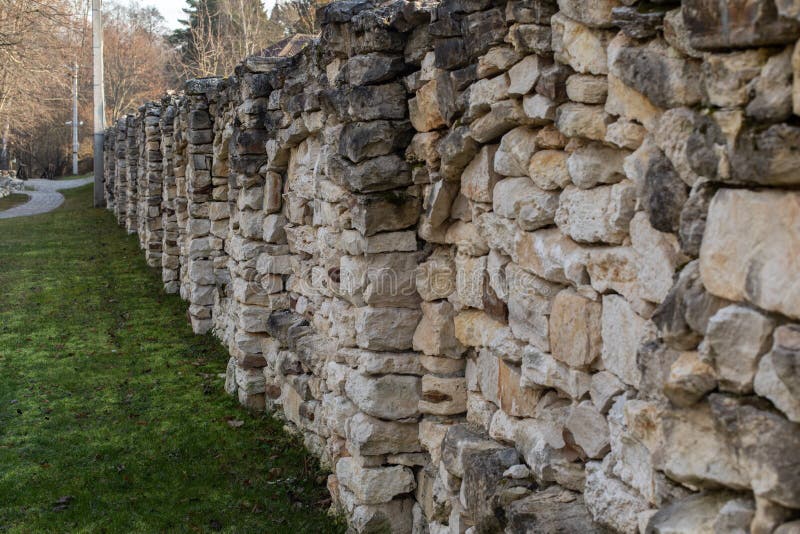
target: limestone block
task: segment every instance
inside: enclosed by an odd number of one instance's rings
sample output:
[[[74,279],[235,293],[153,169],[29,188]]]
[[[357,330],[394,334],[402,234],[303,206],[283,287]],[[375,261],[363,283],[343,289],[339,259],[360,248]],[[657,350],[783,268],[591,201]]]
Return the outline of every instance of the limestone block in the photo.
[[[797,261],[800,256],[795,252],[800,244],[800,235],[797,222],[800,218],[800,194],[789,192],[721,189],[715,196],[711,204],[700,254],[700,272],[704,284],[710,293],[734,301],[747,300],[766,310],[780,312],[794,318],[800,318],[800,295],[790,279],[798,269]]]
[[[364,305],[416,308],[420,299],[416,292],[415,273],[418,257],[415,253],[384,253],[359,256],[342,256],[339,263],[339,288],[342,296],[358,307]]]
[[[422,298],[427,301],[432,301],[446,298],[456,290],[456,272],[455,265],[451,257],[444,255],[433,255],[427,261],[422,263],[417,267],[416,274],[416,285],[417,291]]]
[[[685,261],[680,249],[676,235],[658,231],[651,226],[647,216],[642,212],[638,212],[630,222],[630,232],[633,249],[637,254],[637,264],[638,296],[647,301],[655,303],[660,303],[667,297],[673,282],[674,274],[678,266]]]
[[[483,79],[497,74],[506,71],[521,59],[521,56],[512,48],[508,46],[496,46],[491,48],[483,55],[478,58],[477,65],[476,74],[479,79]]]
[[[470,131],[468,126],[461,126],[452,129],[442,140],[439,145],[439,151],[441,158],[440,172],[445,179],[452,181],[460,180],[461,172],[473,158],[480,147],[470,135]]]
[[[706,0],[692,0],[683,5],[683,17],[691,45],[699,50],[712,50],[782,44],[793,41],[797,38],[800,28],[797,20],[780,17],[774,2],[761,3],[750,0],[728,4],[721,6]]]
[[[551,20],[553,35],[553,48],[555,60],[567,64],[577,72],[587,74],[608,74],[608,62],[606,54],[606,47],[615,34],[610,31],[590,28],[558,12]]]
[[[584,498],[587,506],[594,520],[599,524],[620,532],[638,532],[638,526],[637,515],[649,509],[649,504],[632,488],[609,473],[611,455],[602,462],[593,461],[586,464],[586,484],[584,492]]]
[[[452,358],[459,358],[466,349],[459,342],[455,337],[454,310],[452,304],[446,301],[422,302],[422,317],[415,331],[413,339],[413,346],[414,350],[420,351],[427,355],[438,356],[446,356]]]
[[[444,242],[448,244],[456,245],[459,253],[472,256],[481,256],[489,253],[489,248],[486,238],[479,230],[478,225],[470,222],[457,221],[449,226],[446,232]]]
[[[552,357],[572,367],[583,368],[590,366],[600,355],[602,343],[601,332],[601,325],[602,307],[600,303],[594,302],[579,295],[569,288],[559,292],[554,298],[549,319],[550,343]]]
[[[601,141],[605,139],[607,125],[612,121],[602,106],[595,106],[577,103],[568,103],[560,105],[556,113],[556,126],[561,133],[568,137],[582,137],[593,140]]]
[[[730,305],[718,310],[708,321],[705,342],[719,379],[720,390],[744,394],[752,392],[753,382],[758,366],[759,359],[768,349],[774,323],[771,319],[755,310],[739,305]]]
[[[654,133],[656,143],[667,156],[682,179],[687,185],[692,186],[697,182],[700,176],[715,176],[720,163],[719,155],[721,147],[725,142],[719,126],[711,119],[685,108],[677,108],[665,112],[660,119]]]
[[[525,230],[532,230],[553,224],[558,202],[558,194],[540,189],[528,177],[509,178],[502,180],[496,184],[493,196],[493,205],[495,213],[501,216],[516,220],[518,225]]]
[[[643,94],[625,84],[620,78],[610,73],[607,77],[608,84],[605,111],[610,114],[618,116],[626,120],[639,122],[649,131],[654,130],[658,124],[659,119],[665,110],[658,107]]]
[[[433,79],[428,82],[416,93],[416,97],[409,100],[409,113],[411,122],[417,131],[426,132],[443,127],[447,125],[439,107],[437,96],[437,80]]]
[[[588,282],[585,271],[586,259],[585,251],[568,237],[563,234],[556,228],[546,228],[531,232],[517,231],[514,236],[514,245],[510,257],[522,268],[549,281],[565,284],[571,282],[577,285],[583,285]]]
[[[494,319],[484,312],[477,310],[464,310],[456,315],[454,319],[456,332],[456,337],[463,345],[473,347],[485,347],[497,352],[507,358],[519,360],[521,356],[521,343],[514,339],[510,327]]]
[[[386,308],[362,307],[355,310],[355,319],[356,339],[359,347],[374,350],[406,350],[412,347],[413,335],[421,316],[420,310],[404,308]]]
[[[550,355],[530,346],[525,348],[523,359],[521,386],[539,389],[546,386],[557,389],[574,399],[580,399],[589,391],[591,380],[589,373],[570,368],[555,359]]]
[[[606,419],[595,407],[591,401],[584,401],[572,407],[564,426],[565,440],[579,448],[586,457],[595,459],[602,458],[610,450],[609,429]]]
[[[800,45],[795,44],[794,50],[792,56],[793,82],[792,95],[793,111],[796,115],[800,115]]]
[[[470,136],[476,141],[480,143],[488,143],[495,140],[513,128],[525,122],[525,114],[521,105],[518,100],[513,99],[509,100],[503,100],[493,103],[490,111],[470,124]]]
[[[498,406],[506,413],[514,417],[535,417],[537,404],[542,396],[542,390],[529,387],[522,388],[522,373],[520,368],[501,359],[490,356],[496,360],[497,385],[496,386]],[[485,358],[482,353],[481,358]]]
[[[605,76],[586,74],[574,74],[567,79],[566,86],[567,94],[570,100],[577,102],[588,104],[603,104],[606,100],[608,89],[608,82]]]
[[[690,59],[686,59],[661,39],[655,39],[639,46],[635,41],[622,37],[617,37],[609,48],[608,64],[609,72],[626,84],[644,95],[655,105],[664,108],[695,105],[703,99],[701,67],[700,62]]]
[[[614,398],[621,393],[625,391],[625,384],[611,372],[605,371],[601,371],[591,375],[590,394],[592,401],[597,409],[602,413],[606,413],[610,408]]]
[[[455,261],[456,271],[456,290],[459,301],[462,305],[480,309],[484,309],[484,297],[486,290],[486,270],[487,260],[486,256],[477,257],[472,257],[468,255],[459,253],[456,257]]]
[[[528,55],[509,69],[508,73],[509,79],[508,94],[512,96],[522,96],[532,91],[538,80],[540,72],[544,67],[548,66],[548,61],[544,56],[536,55]]]
[[[344,158],[337,156],[331,157],[328,162],[329,171],[334,182],[351,191],[361,193],[368,193],[393,189],[411,184],[412,180],[409,166],[405,161],[395,154],[390,154],[367,159],[355,164],[350,163]]]
[[[534,153],[530,162],[528,174],[537,186],[546,190],[553,190],[565,187],[570,181],[570,177],[567,165],[568,154],[560,150],[541,150]]]
[[[356,195],[352,209],[352,226],[366,236],[370,236],[385,231],[393,231],[402,230],[415,224],[419,217],[421,201],[414,191],[395,190],[369,195]]]
[[[707,58],[702,65],[704,85],[710,104],[721,107],[729,107],[744,106],[749,102],[748,83],[759,75],[762,67],[766,61],[766,49],[753,49],[726,54],[709,54]]]
[[[524,532],[529,529],[534,532],[577,532],[592,534],[599,532],[588,511],[581,495],[555,486],[536,492],[529,496],[512,502],[505,512],[508,519],[508,528],[510,532]]]
[[[671,410],[665,413],[662,420],[663,444],[660,451],[664,464],[664,472],[674,480],[702,487],[716,484],[739,489],[748,487],[749,481],[746,473],[739,464],[733,444],[728,442],[724,432],[715,425],[714,415],[708,404],[703,403],[688,408]]]
[[[406,467],[399,466],[368,468],[361,467],[350,456],[339,460],[336,465],[336,475],[340,483],[353,492],[358,503],[363,504],[377,504],[389,502],[397,495],[410,492],[415,488],[415,480],[412,471]]]
[[[656,334],[654,325],[636,314],[625,299],[617,295],[607,295],[603,297],[602,314],[602,360],[607,370],[613,373],[627,384],[638,388],[641,375],[637,365],[636,355],[640,345],[654,338]]]
[[[620,244],[628,233],[628,227],[633,214],[635,202],[635,186],[628,180],[616,184],[584,190],[569,185],[561,194],[555,221],[561,230],[577,242],[584,243],[605,243]]]
[[[353,415],[347,422],[345,426],[348,450],[354,455],[359,456],[405,453],[421,451],[421,447],[418,437],[418,423],[404,423],[392,421],[383,421],[360,412]]]
[[[389,375],[368,375],[357,372],[349,374],[345,388],[347,395],[356,405],[360,410],[373,417],[391,420],[402,419],[418,415],[418,403],[421,397],[421,379],[416,376],[387,374]]]
[[[588,3],[577,0],[558,0],[558,7],[563,14],[573,19],[589,26],[602,28],[612,26],[612,9],[621,5],[619,1],[615,0],[602,0],[595,2]]]
[[[606,142],[611,144],[619,148],[625,148],[631,150],[635,150],[641,146],[645,138],[647,131],[644,127],[634,122],[623,119],[621,119],[607,126]]]
[[[552,51],[552,32],[549,26],[542,24],[513,24],[509,30],[508,39],[514,47],[516,51],[522,54],[531,54],[546,55]]]
[[[481,452],[503,450],[509,449],[498,442],[489,439],[489,438],[474,431],[465,425],[452,425],[446,431],[441,447],[443,465],[447,472],[456,477],[464,478],[467,461],[470,455]],[[509,456],[514,456],[515,460],[519,457],[514,453],[508,452]]]
[[[501,100],[508,98],[510,80],[508,74],[503,74],[490,78],[482,79],[476,82],[469,87],[465,113],[467,117],[473,118],[477,118],[491,110],[491,105]]]
[[[498,147],[494,145],[483,147],[464,170],[461,179],[461,193],[468,198],[480,202],[492,202],[492,194],[495,185],[502,177],[494,171],[494,160]]]
[[[509,289],[508,312],[509,326],[516,337],[528,342],[544,351],[550,351],[549,328],[548,318],[550,314],[552,301],[562,286],[538,277],[529,273],[513,263],[509,263],[506,269],[506,277]]]
[[[734,514],[733,507],[742,505],[734,493],[722,492],[711,492],[689,496],[674,502],[660,510],[650,518],[647,524],[647,531],[656,534],[663,534],[675,532],[720,532],[749,531],[749,518],[753,516],[752,501],[741,500],[745,508],[744,514]]]
[[[741,399],[712,393],[709,398],[715,420],[724,427],[725,439],[736,448],[736,453],[741,465],[757,498],[761,497],[785,507],[798,508],[800,501],[798,490],[800,480],[790,466],[796,459],[796,452],[800,438],[800,426],[775,413],[749,405]]]
[[[419,411],[424,414],[443,415],[454,415],[466,412],[466,380],[462,377],[456,377],[446,378],[433,375],[423,375],[422,380],[421,398],[419,402]]]
[[[792,114],[792,47],[788,46],[782,51],[770,57],[764,66],[759,76],[750,87],[755,96],[746,107],[746,115],[760,121],[774,122],[787,120]]]
[[[423,370],[418,355],[413,352],[379,352],[355,348],[339,348],[338,355],[344,359],[350,367],[356,368],[365,375],[395,374],[412,375],[423,375]]]
[[[796,372],[800,364],[800,327],[796,325],[785,325],[775,330],[773,348],[760,360],[754,382],[754,389],[757,394],[767,398],[793,422],[800,423],[800,378]]]
[[[596,143],[590,143],[577,149],[569,155],[567,166],[572,182],[577,186],[583,189],[588,189],[600,184],[613,184],[619,182],[625,178],[625,172],[623,168],[623,162],[628,155],[626,151],[612,148]]]
[[[683,352],[672,364],[664,388],[664,393],[675,406],[689,406],[700,400],[705,394],[715,389],[717,385],[716,377],[713,367],[703,360],[698,352],[694,351]]]
[[[495,173],[514,177],[527,175],[531,158],[536,149],[536,132],[528,127],[522,126],[510,131],[502,137],[498,150],[495,152],[493,164]]]
[[[535,125],[548,124],[555,120],[558,104],[546,96],[539,94],[532,94],[523,96],[523,110],[527,118],[527,122]]]

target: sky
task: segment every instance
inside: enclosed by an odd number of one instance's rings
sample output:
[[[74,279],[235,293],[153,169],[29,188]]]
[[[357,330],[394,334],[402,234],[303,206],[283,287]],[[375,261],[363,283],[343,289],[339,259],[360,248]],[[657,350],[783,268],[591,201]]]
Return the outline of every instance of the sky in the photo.
[[[139,3],[144,6],[155,6],[165,18],[166,24],[169,29],[177,29],[179,26],[178,20],[185,17],[185,15],[181,9],[187,6],[185,0],[143,0]],[[271,6],[274,2],[274,0],[267,0],[263,3],[267,6]]]

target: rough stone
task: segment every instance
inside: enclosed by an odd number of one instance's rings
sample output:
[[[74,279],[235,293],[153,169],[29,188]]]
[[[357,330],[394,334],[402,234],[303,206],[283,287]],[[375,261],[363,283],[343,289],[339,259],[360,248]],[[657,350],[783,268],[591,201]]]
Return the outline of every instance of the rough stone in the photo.
[[[800,326],[796,325],[780,326],[774,333],[774,343],[771,350],[760,360],[754,382],[754,389],[757,394],[767,398],[793,422],[800,423],[800,376],[797,371],[800,366]]]
[[[402,466],[381,467],[373,468],[361,467],[351,458],[341,458],[336,465],[336,475],[340,482],[352,492],[360,504],[379,504],[389,502],[397,495],[410,492],[416,487],[412,470]]]
[[[549,323],[551,352],[554,358],[572,367],[583,368],[589,366],[600,356],[602,343],[601,334],[601,322],[602,308],[600,303],[594,302],[577,294],[572,290],[567,289],[559,292],[554,298],[551,309]]]
[[[792,281],[783,277],[798,270],[796,263],[800,255],[794,252],[800,244],[797,222],[800,218],[800,194],[788,192],[721,189],[716,194],[711,204],[700,254],[700,271],[704,285],[713,294],[733,301],[746,300],[766,310],[780,312],[794,318],[800,318],[800,297]]]
[[[359,408],[367,414],[377,418],[394,420],[401,419],[418,415],[418,405],[421,395],[421,381],[419,377],[406,375],[394,375],[370,376],[360,373],[350,373],[345,387],[348,396]]]
[[[771,319],[755,310],[739,305],[731,305],[718,310],[708,321],[705,342],[719,379],[720,390],[744,394],[752,392],[754,379],[758,366],[759,358],[768,350],[774,323]]]
[[[555,218],[556,223],[562,231],[579,243],[601,243],[620,244],[628,233],[628,226],[633,215],[635,200],[635,187],[629,180],[617,184],[585,190],[569,186],[562,192]]]
[[[636,356],[639,346],[653,337],[655,333],[653,325],[635,313],[624,299],[617,295],[608,295],[603,297],[602,316],[602,359],[606,368],[627,384],[638,388],[641,375],[636,363]]]
[[[606,53],[607,46],[614,34],[609,31],[590,28],[560,13],[553,16],[551,20],[553,32],[553,46],[554,56],[556,60],[568,65],[578,73],[601,75],[608,73],[608,63]]]

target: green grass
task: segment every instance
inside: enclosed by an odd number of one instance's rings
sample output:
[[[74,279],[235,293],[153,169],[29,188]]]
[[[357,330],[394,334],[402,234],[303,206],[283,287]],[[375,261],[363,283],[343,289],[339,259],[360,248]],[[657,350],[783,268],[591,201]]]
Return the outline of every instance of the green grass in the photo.
[[[186,303],[162,291],[159,273],[146,267],[134,236],[125,235],[106,210],[90,209],[92,189],[91,185],[65,192],[66,203],[54,213],[0,221],[0,532],[226,532],[311,533],[342,532],[344,527],[326,515],[324,476],[300,443],[283,433],[281,424],[268,416],[246,412],[222,390],[227,353],[214,337],[193,335],[186,319]],[[228,421],[243,421],[243,426],[230,425]]]
[[[0,211],[3,211],[25,203],[31,198],[27,195],[19,193],[13,193],[5,197],[0,198]]]
[[[69,180],[86,178],[94,175],[93,174],[92,172],[88,172],[90,173],[79,174],[81,175],[75,175],[69,174],[53,178],[53,180],[61,181],[62,180]]]

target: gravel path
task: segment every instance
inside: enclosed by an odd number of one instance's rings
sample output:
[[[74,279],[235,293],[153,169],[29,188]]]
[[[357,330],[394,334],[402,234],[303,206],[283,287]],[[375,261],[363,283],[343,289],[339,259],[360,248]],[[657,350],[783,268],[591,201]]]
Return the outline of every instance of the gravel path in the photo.
[[[23,204],[4,211],[0,211],[0,219],[35,215],[49,212],[59,207],[64,202],[64,197],[58,191],[82,186],[93,181],[93,177],[70,180],[58,180],[32,179],[25,182],[26,187],[33,187],[34,191],[19,191],[19,193],[28,195],[30,197],[29,201]]]

